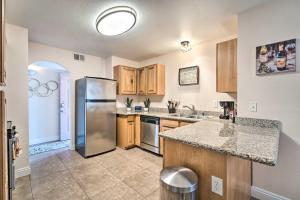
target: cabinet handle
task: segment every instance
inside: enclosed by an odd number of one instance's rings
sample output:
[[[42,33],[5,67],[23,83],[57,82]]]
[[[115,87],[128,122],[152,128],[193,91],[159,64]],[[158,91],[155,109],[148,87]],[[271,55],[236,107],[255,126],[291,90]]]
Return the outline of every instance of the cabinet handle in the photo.
[[[131,79],[131,83],[133,83],[133,79]]]

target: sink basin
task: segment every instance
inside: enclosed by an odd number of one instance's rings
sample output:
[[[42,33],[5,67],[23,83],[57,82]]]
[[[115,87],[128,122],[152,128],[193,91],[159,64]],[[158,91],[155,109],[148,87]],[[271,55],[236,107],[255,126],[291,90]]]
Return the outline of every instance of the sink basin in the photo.
[[[185,114],[175,113],[173,114],[169,114],[169,116],[178,117],[193,119],[204,119],[213,118],[213,116],[208,116],[200,114],[201,115],[191,115]]]
[[[191,115],[176,113],[172,114],[169,114],[169,116],[178,117],[190,118],[194,116],[195,115]]]

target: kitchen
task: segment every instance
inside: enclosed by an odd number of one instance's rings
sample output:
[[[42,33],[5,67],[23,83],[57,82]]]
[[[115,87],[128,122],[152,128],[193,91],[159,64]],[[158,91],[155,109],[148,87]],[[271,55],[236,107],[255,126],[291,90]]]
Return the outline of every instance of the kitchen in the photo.
[[[170,18],[176,15],[170,11],[170,16],[161,17],[161,24],[156,24],[149,18],[148,13],[161,13],[158,5],[152,1],[144,6],[134,3],[126,5],[136,10],[136,24],[122,36],[107,37],[98,32],[93,19],[92,25],[80,20],[92,32],[86,32],[87,37],[86,44],[94,45],[88,38],[95,41],[100,36],[103,46],[99,47],[114,52],[99,58],[93,53],[91,48],[71,46],[67,39],[58,34],[55,40],[51,40],[38,29],[39,22],[28,23],[37,15],[35,7],[21,5],[17,8],[15,3],[8,2],[6,34],[7,40],[7,84],[6,88],[7,112],[6,120],[12,120],[20,134],[22,153],[16,160],[17,189],[14,191],[15,197],[22,196],[31,199],[46,199],[55,194],[52,198],[63,199],[75,198],[80,199],[125,199],[158,199],[161,194],[160,171],[169,166],[182,166],[191,169],[198,177],[198,197],[202,199],[247,199],[251,196],[258,199],[297,199],[299,192],[298,166],[299,138],[298,131],[299,109],[297,109],[298,96],[298,73],[291,72],[274,75],[266,66],[264,60],[274,59],[272,43],[290,40],[299,36],[299,31],[293,24],[298,23],[297,10],[299,2],[291,0],[286,2],[274,1],[265,1],[250,6],[240,2],[245,7],[230,11],[236,15],[230,19],[220,13],[218,23],[212,17],[210,23],[199,22],[200,17],[197,12],[185,12],[194,10],[189,6],[181,2],[182,9],[178,9],[179,3],[164,2],[161,7],[173,5],[182,20],[189,16],[190,21],[181,30],[189,30],[188,24],[194,27],[192,36],[171,36],[175,26]],[[42,60],[47,60],[59,63],[71,72],[71,150],[64,151],[58,149],[55,154],[50,152],[32,157],[28,155],[28,115],[26,109],[27,95],[27,65]],[[116,80],[117,89],[116,96],[107,100],[115,100],[116,150],[103,154],[85,159],[77,153],[77,138],[76,90],[75,81],[85,77],[97,77]],[[219,183],[223,180],[222,191],[213,192],[212,181]],[[141,36],[138,31],[150,31],[161,26],[161,32]],[[86,57],[84,61],[73,60],[73,54],[79,52]],[[110,4],[106,2],[99,11],[90,12],[97,16],[106,8],[110,8]],[[291,10],[281,19],[274,17],[284,9]],[[213,3],[208,5],[207,10],[222,9]],[[205,12],[205,7],[193,2],[192,5]],[[284,28],[279,30],[276,27],[275,18]],[[107,182],[106,186],[96,180],[102,178]],[[66,191],[65,196],[58,192],[59,187]],[[207,26],[204,34],[198,25]],[[79,42],[79,33],[73,35],[70,40],[76,38]],[[258,62],[263,63],[256,72],[255,66]],[[145,27],[142,20],[148,20],[149,27]],[[252,27],[265,27],[263,32]],[[202,155],[208,155],[207,159],[201,160]],[[21,21],[21,13],[27,13]],[[102,127],[114,121],[108,120]],[[13,80],[18,80],[18,84],[13,85]],[[233,1],[227,1],[228,5],[233,5]],[[22,190],[33,190],[25,194]],[[87,6],[95,7],[95,2]],[[133,39],[137,40],[138,44],[132,43]],[[109,47],[105,41],[112,42]],[[114,149],[113,145],[105,151]],[[209,167],[205,168],[203,163],[207,163]],[[265,16],[265,20],[261,20],[260,16]],[[198,35],[206,39],[201,41]],[[92,171],[92,165],[98,168]],[[23,47],[17,49],[18,43]],[[55,26],[62,28],[61,23]],[[263,76],[259,73],[270,73]],[[58,9],[56,3],[53,9]],[[268,49],[266,54],[264,44]]]

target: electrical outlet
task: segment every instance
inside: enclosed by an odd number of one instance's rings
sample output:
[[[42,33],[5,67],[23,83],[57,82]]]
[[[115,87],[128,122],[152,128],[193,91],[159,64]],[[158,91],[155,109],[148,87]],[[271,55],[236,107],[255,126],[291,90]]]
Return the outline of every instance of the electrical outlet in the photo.
[[[249,102],[249,111],[252,112],[257,112],[257,102]]]
[[[213,176],[212,175],[211,182],[212,186],[211,191],[221,196],[223,196],[223,180],[217,177]]]

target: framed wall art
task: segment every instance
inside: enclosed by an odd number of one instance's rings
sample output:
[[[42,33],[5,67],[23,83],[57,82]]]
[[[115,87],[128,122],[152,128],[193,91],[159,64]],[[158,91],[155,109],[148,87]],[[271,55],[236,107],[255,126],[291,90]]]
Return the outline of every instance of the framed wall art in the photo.
[[[256,74],[259,75],[272,74],[288,72],[295,72],[296,70],[296,39],[290,39],[292,40],[288,40],[274,43],[260,46],[256,48]]]
[[[198,85],[199,83],[199,67],[197,66],[192,66],[190,67],[181,68],[179,69],[178,78],[179,84],[180,86],[193,85]]]

